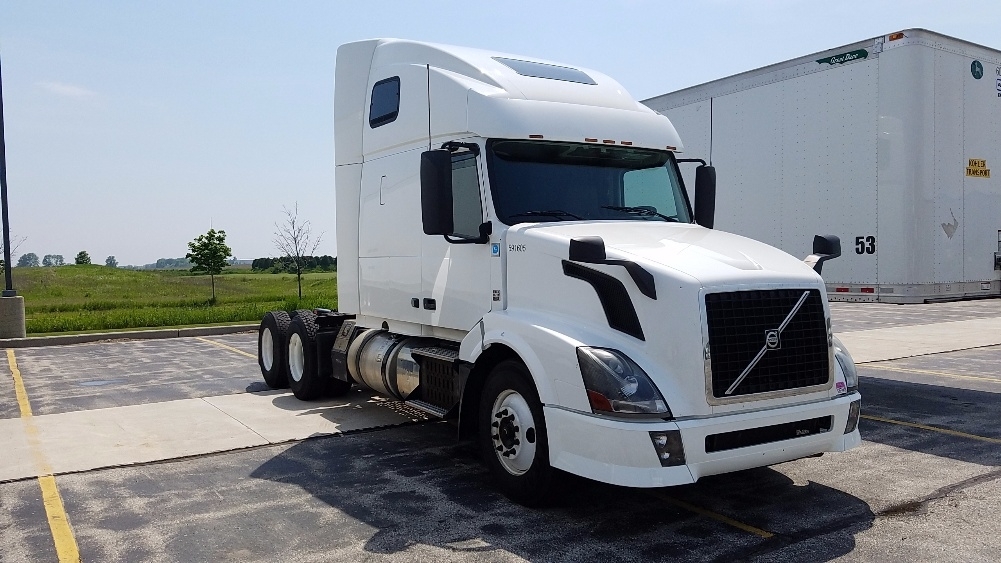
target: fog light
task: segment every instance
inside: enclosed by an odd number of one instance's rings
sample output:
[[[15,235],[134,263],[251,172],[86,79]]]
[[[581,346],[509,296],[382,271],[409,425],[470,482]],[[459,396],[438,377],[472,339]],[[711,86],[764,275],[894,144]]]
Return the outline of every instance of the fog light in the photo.
[[[686,461],[681,435],[679,430],[671,430],[667,431],[652,431],[649,433],[654,447],[662,466],[667,467],[685,465]]]
[[[847,434],[855,431],[857,427],[860,414],[860,408],[861,400],[854,400],[851,404],[848,418],[844,433]]]

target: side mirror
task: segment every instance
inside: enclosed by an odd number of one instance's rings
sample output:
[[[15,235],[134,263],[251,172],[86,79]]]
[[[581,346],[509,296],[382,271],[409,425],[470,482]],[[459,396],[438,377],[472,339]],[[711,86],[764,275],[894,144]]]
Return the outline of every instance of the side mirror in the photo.
[[[696,168],[695,195],[695,208],[694,210],[696,223],[704,227],[712,229],[714,224],[716,193],[716,175],[714,166],[703,165]]]
[[[421,183],[421,204],[423,228],[424,233],[428,235],[447,235],[454,232],[453,213],[451,153],[447,150],[430,150],[422,153],[420,173]]]
[[[573,261],[587,263],[604,263],[606,259],[606,252],[603,239],[599,236],[585,236],[571,239],[569,246],[569,259]]]
[[[826,255],[830,258],[835,258],[841,256],[841,247],[839,237],[832,235],[815,235],[813,242],[813,254],[820,255]]]
[[[813,242],[813,253],[804,260],[806,264],[812,267],[818,274],[822,274],[822,267],[824,262],[831,259],[839,257],[841,254],[840,238],[834,235],[815,235]]]

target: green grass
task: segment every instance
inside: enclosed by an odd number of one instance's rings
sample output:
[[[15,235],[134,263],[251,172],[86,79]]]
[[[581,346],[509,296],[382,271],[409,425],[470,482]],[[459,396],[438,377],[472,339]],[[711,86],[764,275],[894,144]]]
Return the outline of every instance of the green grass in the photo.
[[[304,274],[303,279],[303,301],[298,301],[295,276],[290,274],[260,274],[245,272],[225,273],[216,277],[216,302],[212,302],[209,276],[195,276],[185,271],[136,271],[94,266],[73,266],[50,268],[13,268],[14,287],[25,299],[26,329],[29,334],[159,327],[247,321],[256,323],[269,310],[323,307],[334,308],[337,302],[335,273]]]

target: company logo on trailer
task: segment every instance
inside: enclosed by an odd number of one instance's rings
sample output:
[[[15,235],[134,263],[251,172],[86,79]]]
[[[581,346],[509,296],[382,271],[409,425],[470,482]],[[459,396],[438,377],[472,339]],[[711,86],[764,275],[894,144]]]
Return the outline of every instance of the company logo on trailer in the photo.
[[[982,78],[984,73],[983,64],[976,60],[971,63],[971,73],[974,78],[978,80]]]
[[[859,59],[866,59],[868,56],[868,51],[864,49],[860,49],[854,51],[848,52],[817,60],[818,65],[826,63],[830,65],[841,64]]]

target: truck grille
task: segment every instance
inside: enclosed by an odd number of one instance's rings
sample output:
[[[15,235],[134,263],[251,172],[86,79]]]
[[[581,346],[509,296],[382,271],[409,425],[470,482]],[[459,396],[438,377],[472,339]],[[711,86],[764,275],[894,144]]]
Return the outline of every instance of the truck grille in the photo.
[[[721,398],[785,390],[824,384],[830,380],[829,349],[823,303],[818,289],[780,289],[712,293],[705,296],[712,375],[712,397]],[[763,349],[767,349],[753,368],[731,392],[727,392]],[[805,294],[806,298],[782,331],[778,330]]]

